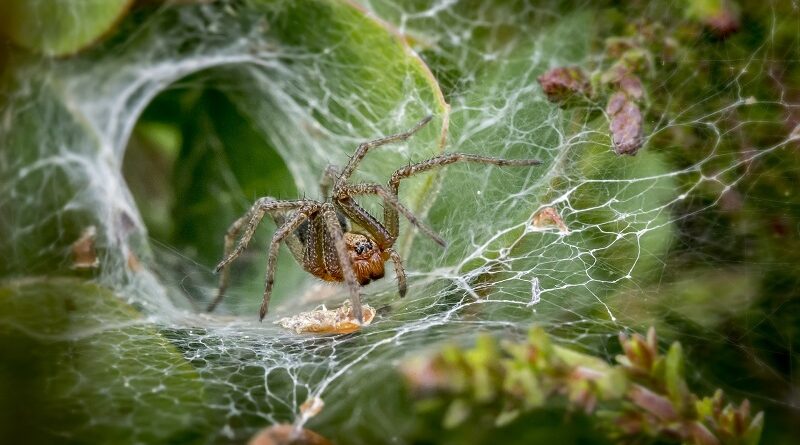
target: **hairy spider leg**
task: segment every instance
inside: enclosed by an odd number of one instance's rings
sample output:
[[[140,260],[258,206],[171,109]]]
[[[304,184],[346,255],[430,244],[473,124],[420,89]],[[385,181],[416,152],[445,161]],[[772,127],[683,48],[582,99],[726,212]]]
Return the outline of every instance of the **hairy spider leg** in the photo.
[[[286,241],[296,258],[300,256],[300,241],[292,238],[307,220],[306,238],[301,262],[306,270],[315,270],[337,276],[339,272],[348,287],[354,314],[359,322],[363,322],[363,314],[359,293],[359,286],[348,254],[341,222],[342,215],[346,215],[369,232],[394,264],[400,295],[404,296],[407,290],[406,278],[401,257],[392,247],[399,234],[399,213],[439,244],[445,246],[444,240],[399,202],[398,195],[400,181],[416,174],[461,161],[507,166],[521,166],[538,165],[541,161],[530,159],[510,160],[459,153],[445,154],[396,170],[388,182],[388,188],[378,184],[348,184],[347,181],[370,149],[392,142],[406,140],[428,123],[433,117],[429,116],[420,121],[409,131],[360,144],[353,156],[342,171],[331,165],[325,169],[320,185],[324,199],[334,201],[322,203],[310,200],[278,201],[268,197],[257,200],[247,213],[230,226],[225,237],[225,256],[215,270],[222,271],[217,296],[207,309],[210,313],[223,298],[227,284],[229,263],[236,259],[247,246],[264,215],[269,213],[279,226],[270,242],[264,296],[260,312],[260,320],[266,315],[274,282],[274,271],[280,243]],[[379,222],[355,202],[352,196],[370,194],[382,198],[384,205],[384,224]],[[232,245],[247,221],[248,225],[235,250]],[[283,213],[297,210],[285,219]],[[333,250],[325,238],[333,240]],[[332,195],[327,195],[333,185]]]
[[[393,263],[395,272],[398,282],[398,290],[400,297],[404,297],[407,290],[406,278],[401,258],[391,247],[398,236],[389,233],[374,217],[361,207],[352,198],[345,198],[343,199],[337,199],[333,202],[340,210],[369,233],[381,249]]]
[[[330,203],[324,203],[321,211],[329,233],[333,238],[335,249],[335,253],[339,263],[340,270],[345,282],[349,289],[351,305],[355,316],[359,323],[363,323],[363,314],[359,290],[360,286],[357,280],[347,251],[343,232],[338,219],[334,206]],[[326,258],[329,252],[325,252]]]
[[[327,165],[324,171],[320,181],[320,189],[322,196],[323,200],[327,200],[331,197],[329,193],[331,188],[335,183],[340,174],[339,166],[331,165]]]
[[[254,234],[255,230],[263,218],[265,214],[270,213],[291,211],[311,204],[318,205],[316,202],[308,200],[278,201],[271,197],[264,197],[257,199],[246,214],[232,223],[225,235],[223,260],[215,267],[215,272],[221,272],[218,284],[217,294],[214,299],[207,307],[207,312],[212,312],[222,300],[229,281],[229,263],[236,259],[247,246]],[[234,242],[244,226],[245,222],[248,222],[246,229],[237,246],[233,250]]]
[[[310,218],[295,231],[294,236],[288,236],[284,238],[284,242],[287,246],[289,251],[299,264],[303,264],[304,253],[305,249],[302,239],[298,236],[298,232],[302,231],[304,224],[308,224],[313,220]],[[270,215],[275,223],[276,228],[282,226],[286,221],[286,215],[281,212],[274,212]]]
[[[398,201],[397,196],[388,191],[384,186],[377,184],[357,184],[353,185],[345,185],[339,189],[334,197],[336,204],[352,219],[361,225],[374,236],[383,236],[388,233],[389,237],[387,244],[380,246],[384,248],[391,247],[397,239],[398,231],[392,232],[387,230],[357,204],[351,197],[357,195],[376,195],[383,199],[385,208],[393,209],[395,216],[398,212],[404,216],[415,226],[441,246],[446,248],[446,241],[432,229],[421,221],[406,207]]]
[[[290,217],[286,221],[283,225],[278,228],[274,234],[270,243],[265,281],[265,288],[261,307],[259,313],[259,319],[261,322],[267,313],[274,281],[274,275],[276,263],[280,245],[284,238],[293,233],[301,224],[318,211],[320,206],[315,203],[313,206],[302,207]]]
[[[395,271],[396,276],[398,281],[398,288],[399,294],[401,298],[405,296],[407,291],[407,282],[404,267],[402,263],[402,259],[398,253],[394,249],[390,248],[384,251],[389,253],[389,257],[393,263]]]
[[[411,129],[405,132],[392,135],[366,142],[360,144],[347,164],[338,176],[335,182],[334,189],[334,193],[343,186],[346,185],[346,182],[354,172],[358,165],[370,149],[394,142],[402,141],[406,140],[426,125],[432,120],[433,116],[429,115],[421,120]]]
[[[396,170],[392,175],[388,183],[388,190],[393,197],[397,200],[399,189],[400,181],[414,175],[432,170],[441,167],[458,162],[467,162],[496,165],[501,166],[529,166],[541,164],[541,161],[533,159],[517,159],[511,160],[470,154],[458,153],[446,153]],[[398,209],[393,206],[384,206],[384,225],[386,229],[396,237],[399,232],[399,224]]]

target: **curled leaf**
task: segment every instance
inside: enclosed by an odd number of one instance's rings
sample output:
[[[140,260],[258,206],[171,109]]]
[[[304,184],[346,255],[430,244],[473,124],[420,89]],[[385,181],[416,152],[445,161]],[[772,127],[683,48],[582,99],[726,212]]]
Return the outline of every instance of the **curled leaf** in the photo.
[[[26,437],[21,443],[65,443],[64,437],[80,438],[81,443],[166,443],[177,437],[190,437],[207,434],[212,425],[207,415],[208,401],[205,388],[196,369],[184,359],[180,351],[119,296],[107,289],[78,279],[53,277],[30,277],[4,282],[0,286],[0,355],[3,369],[2,380],[3,395],[0,399],[0,413],[18,412],[23,405],[26,414],[9,425],[7,416],[0,421],[0,442],[9,444],[8,437]],[[145,425],[149,427],[132,430],[130,425]]]
[[[96,228],[93,224],[85,228],[79,239],[72,244],[72,269],[94,269],[99,266],[99,262],[95,248]]]
[[[363,326],[369,325],[374,318],[376,310],[368,305],[363,305],[363,323],[359,324],[350,305],[349,301],[345,301],[342,306],[334,310],[329,310],[323,305],[321,308],[306,312],[303,312],[294,316],[282,318],[274,323],[286,329],[292,330],[298,334],[308,333],[321,334],[345,334],[354,332],[358,330]]]
[[[536,212],[532,219],[533,226],[537,228],[542,229],[549,227],[557,227],[562,234],[569,234],[569,230],[556,209],[550,206],[543,208]]]

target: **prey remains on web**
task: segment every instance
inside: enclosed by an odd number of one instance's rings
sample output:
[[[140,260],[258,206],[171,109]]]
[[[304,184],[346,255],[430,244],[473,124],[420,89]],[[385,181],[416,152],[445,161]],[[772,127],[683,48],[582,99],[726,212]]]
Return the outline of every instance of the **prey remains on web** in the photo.
[[[265,288],[260,313],[261,321],[267,313],[274,281],[274,274],[280,243],[285,242],[292,254],[305,271],[325,281],[343,282],[348,286],[353,314],[360,324],[363,320],[360,287],[384,276],[384,264],[391,259],[394,266],[401,298],[407,293],[407,283],[401,257],[393,248],[399,234],[399,215],[403,215],[413,225],[441,246],[445,247],[445,241],[398,200],[399,182],[414,175],[457,162],[469,162],[502,166],[537,166],[541,161],[530,159],[510,160],[460,153],[448,153],[400,168],[392,174],[386,186],[374,183],[353,184],[348,181],[370,149],[394,142],[405,141],[431,121],[432,116],[427,116],[408,131],[360,144],[345,167],[328,166],[325,170],[321,182],[323,202],[308,199],[278,200],[268,197],[259,198],[245,215],[233,222],[225,236],[225,250],[223,259],[216,267],[215,272],[221,272],[216,296],[207,309],[212,312],[222,299],[228,284],[230,263],[244,251],[263,217],[268,213],[278,225],[269,246]],[[370,214],[356,202],[355,197],[375,194],[383,201],[384,214],[382,222]],[[351,222],[358,226],[362,231],[351,230]],[[243,230],[239,243],[234,247],[234,243]]]

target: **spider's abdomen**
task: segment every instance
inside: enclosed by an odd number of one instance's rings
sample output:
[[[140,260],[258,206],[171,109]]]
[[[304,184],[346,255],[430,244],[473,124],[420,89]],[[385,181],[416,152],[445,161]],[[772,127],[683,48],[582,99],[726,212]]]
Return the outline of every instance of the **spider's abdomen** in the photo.
[[[311,229],[313,221],[320,217],[318,217],[311,220],[306,220],[295,230],[294,234],[304,246],[305,246],[310,234],[309,235],[309,230]],[[340,212],[336,210],[336,214],[343,232],[349,232],[349,226],[348,221],[345,216]]]
[[[298,264],[305,270],[313,275],[326,281],[343,281],[336,256],[332,239],[329,235],[323,219],[320,214],[315,214],[309,219],[305,221],[290,235],[286,238],[287,246]],[[349,228],[349,222],[343,214],[337,211],[337,218],[343,232],[347,232]],[[284,216],[273,217],[278,225],[284,224]],[[333,258],[326,258],[326,245],[332,249]]]

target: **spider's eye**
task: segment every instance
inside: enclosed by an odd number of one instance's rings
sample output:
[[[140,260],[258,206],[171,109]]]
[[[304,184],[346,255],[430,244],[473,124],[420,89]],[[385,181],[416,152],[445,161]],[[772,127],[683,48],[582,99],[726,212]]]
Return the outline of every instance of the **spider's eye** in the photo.
[[[361,242],[357,244],[355,249],[356,253],[360,255],[367,251],[372,249],[372,247],[371,243],[367,242]]]

